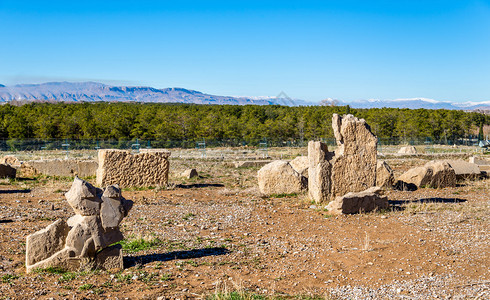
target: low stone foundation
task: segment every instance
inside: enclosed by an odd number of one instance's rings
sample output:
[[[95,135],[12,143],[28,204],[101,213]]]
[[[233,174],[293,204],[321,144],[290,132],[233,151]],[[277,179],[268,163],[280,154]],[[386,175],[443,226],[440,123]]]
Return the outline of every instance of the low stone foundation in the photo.
[[[21,164],[20,169],[21,176],[32,176],[40,174],[52,176],[60,176],[75,177],[73,176],[84,177],[95,176],[99,164],[94,160],[63,159],[49,159],[47,160],[43,160],[27,161]]]
[[[140,154],[134,154],[126,150],[105,149],[99,150],[98,155],[99,167],[97,170],[97,185],[104,186],[112,184],[116,184],[120,187],[145,186],[165,186],[168,184],[169,162],[168,158],[171,153],[163,149],[142,149]]]

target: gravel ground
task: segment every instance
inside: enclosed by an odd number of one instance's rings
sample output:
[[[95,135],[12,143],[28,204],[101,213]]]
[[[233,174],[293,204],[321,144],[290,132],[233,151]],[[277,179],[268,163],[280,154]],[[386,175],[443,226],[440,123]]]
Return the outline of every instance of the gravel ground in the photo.
[[[246,293],[287,298],[320,299],[490,299],[489,256],[490,245],[489,226],[490,198],[488,191],[490,180],[467,181],[454,188],[438,189],[423,189],[413,192],[386,191],[393,205],[393,210],[360,215],[332,216],[320,206],[311,204],[304,195],[264,198],[257,191],[255,175],[258,168],[235,169],[219,161],[172,159],[171,189],[124,190],[122,195],[135,201],[135,206],[121,226],[127,241],[145,241],[145,246],[135,252],[125,251],[125,268],[122,272],[84,271],[60,274],[47,272],[25,274],[25,239],[27,235],[43,228],[58,218],[67,218],[73,214],[63,195],[70,187],[71,179],[42,177],[32,180],[0,181],[0,293],[4,299],[101,299],[183,299],[204,298],[215,293],[236,290]],[[202,176],[188,181],[177,176],[186,167],[196,167]],[[412,160],[395,158],[391,161],[397,173],[414,164]]]

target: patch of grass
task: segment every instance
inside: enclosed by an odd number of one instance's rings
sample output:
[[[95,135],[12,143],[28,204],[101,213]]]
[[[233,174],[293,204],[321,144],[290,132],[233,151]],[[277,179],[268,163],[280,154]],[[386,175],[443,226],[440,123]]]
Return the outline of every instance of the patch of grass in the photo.
[[[65,191],[61,189],[58,189],[53,192],[55,193],[64,193]]]
[[[120,273],[116,274],[116,280],[120,282],[124,282],[125,283],[130,284],[132,280],[132,274],[125,274]]]
[[[87,283],[82,285],[78,288],[81,291],[85,291],[93,289],[95,286],[93,284]]]
[[[183,216],[183,220],[189,220],[197,215],[193,214],[194,213],[187,213],[187,214]]]
[[[3,283],[11,283],[11,281],[16,279],[20,277],[17,275],[9,274],[5,274],[0,277],[0,281]]]
[[[168,281],[172,280],[172,275],[170,274],[163,274],[160,278],[161,281]]]
[[[69,282],[77,278],[78,274],[73,272],[69,272],[62,274],[62,275],[58,280],[59,283],[64,283]]]
[[[298,193],[292,193],[288,194],[286,193],[283,193],[279,194],[273,194],[268,197],[271,198],[280,198],[293,197],[297,197],[298,195]]]
[[[157,187],[151,186],[142,186],[138,187],[133,187],[123,188],[122,191],[140,191],[153,190]]]
[[[264,300],[269,299],[265,296],[259,295],[253,293],[242,291],[235,291],[229,292],[226,291],[222,292],[216,292],[205,299],[212,300]]]
[[[161,240],[155,237],[147,238],[140,237],[140,238],[129,239],[125,239],[115,244],[119,244],[123,247],[121,248],[128,253],[132,253],[141,251],[154,248],[155,247],[162,244]]]
[[[198,267],[199,265],[198,263],[192,260],[187,260],[189,261],[181,261],[174,263],[177,265],[175,266],[182,267],[186,265],[189,265],[194,267]]]
[[[47,268],[39,268],[32,270],[36,273],[43,274],[63,274],[67,272],[63,269],[58,267],[49,267]]]

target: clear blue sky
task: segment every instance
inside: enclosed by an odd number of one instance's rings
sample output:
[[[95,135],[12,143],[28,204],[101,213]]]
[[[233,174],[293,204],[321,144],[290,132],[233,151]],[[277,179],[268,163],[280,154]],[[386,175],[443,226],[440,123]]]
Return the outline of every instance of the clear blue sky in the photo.
[[[123,1],[42,1],[0,0],[0,83],[7,84],[59,81],[96,81],[119,85],[145,85],[159,88],[182,87],[220,95],[275,96],[284,90],[290,97],[316,101],[329,97],[347,100],[421,97],[453,101],[490,101],[490,1],[413,0],[367,1],[338,0],[334,1]]]

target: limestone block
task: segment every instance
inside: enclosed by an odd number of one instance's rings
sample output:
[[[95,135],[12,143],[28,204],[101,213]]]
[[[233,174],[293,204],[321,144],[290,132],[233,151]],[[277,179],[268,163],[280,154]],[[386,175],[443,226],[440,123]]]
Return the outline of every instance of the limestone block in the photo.
[[[479,166],[478,165],[474,163],[470,163],[462,160],[445,160],[454,170],[456,175],[456,179],[458,180],[469,179],[473,179],[477,178],[481,175],[481,171]]]
[[[103,270],[118,270],[123,269],[123,264],[122,245],[114,245],[104,249],[96,254],[96,268]]]
[[[21,166],[21,162],[20,161],[16,156],[12,155],[4,155],[0,160],[0,164],[6,164],[16,168]]]
[[[96,188],[89,183],[76,177],[69,191],[65,195],[71,207],[72,207],[76,214],[87,216],[92,216],[99,215],[100,211],[100,206],[102,201],[97,194],[102,192]]]
[[[308,174],[309,162],[308,156],[299,156],[289,162],[293,169],[303,176],[307,178],[308,178]]]
[[[7,164],[0,164],[0,178],[15,178],[16,176],[16,169],[13,167]]]
[[[310,141],[308,144],[308,160],[309,164],[308,173],[308,191],[310,199],[315,201],[317,203],[323,202],[329,200],[331,185],[331,165],[328,159],[331,157],[332,153],[328,152],[328,148],[326,144],[316,141]]]
[[[31,265],[41,261],[49,257],[64,248],[66,238],[68,234],[69,228],[67,224],[64,220],[59,219],[45,228],[26,237],[26,264]]]
[[[116,184],[122,188],[136,186],[166,186],[168,182],[169,163],[168,159],[170,153],[160,149],[150,149],[151,151],[145,151],[141,150],[142,153],[134,154],[126,150],[103,149],[98,151],[99,168],[97,170],[97,184],[101,186],[105,185]]]
[[[389,205],[387,197],[382,195],[381,188],[377,187],[372,187],[364,191],[355,193],[351,192],[343,196],[336,197],[334,201],[332,201],[328,204],[327,208],[330,212],[340,214],[340,213],[347,214],[351,214],[363,212],[367,212],[372,211],[376,209],[387,209]]]
[[[419,187],[427,186],[430,182],[432,177],[432,174],[433,170],[422,166],[423,167],[417,167],[410,169],[401,175],[398,179],[400,181],[413,184]]]
[[[415,147],[413,146],[404,146],[403,148],[402,146],[398,152],[398,154],[413,155],[417,154],[417,151]]]
[[[451,187],[456,187],[456,175],[454,169],[447,162],[443,161],[431,161],[426,164],[425,167],[432,170],[432,177],[428,187],[438,188]]]
[[[260,192],[266,195],[299,193],[305,190],[307,186],[307,180],[292,168],[292,166],[286,161],[279,160],[270,163],[261,168],[258,172],[258,180]]]
[[[332,125],[335,136],[337,140],[338,148],[335,152],[335,156],[332,161],[332,171],[331,198],[344,195],[349,192],[360,192],[376,185],[376,170],[377,138],[372,133],[369,126],[364,119],[358,119],[351,115],[346,115],[342,117],[334,113],[332,120]]]
[[[469,158],[469,162],[472,163],[476,164],[480,166],[481,165],[490,165],[490,160],[487,160],[480,157],[474,156]]]
[[[389,165],[384,161],[379,161],[377,162],[376,173],[376,186],[381,187],[392,187],[394,183],[394,177],[393,172]]]
[[[198,174],[198,173],[196,169],[188,169],[183,172],[182,171],[181,177],[189,179],[200,176]]]
[[[441,161],[430,161],[422,167],[416,167],[409,170],[400,176],[398,179],[406,183],[410,183],[414,184],[418,187],[430,187],[437,188],[452,187],[456,186],[456,176],[455,172],[447,162]]]
[[[63,176],[72,177],[76,176],[81,177],[95,176],[98,164],[95,160],[63,159],[46,159],[44,160],[35,160],[24,162],[25,166],[21,166],[23,176],[30,176],[38,174],[42,174],[52,176]]]

